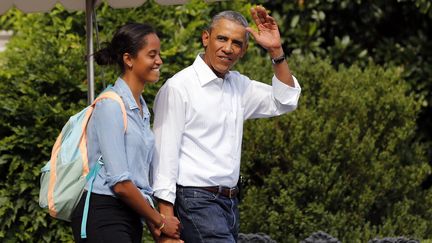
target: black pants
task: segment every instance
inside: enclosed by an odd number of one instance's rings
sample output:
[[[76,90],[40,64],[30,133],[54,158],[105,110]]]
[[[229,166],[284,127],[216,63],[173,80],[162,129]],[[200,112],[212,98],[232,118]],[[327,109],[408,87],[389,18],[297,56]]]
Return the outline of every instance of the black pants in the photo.
[[[72,220],[71,225],[75,242],[98,243],[107,243],[111,242],[116,243],[141,243],[143,230],[143,226],[138,215],[123,202],[119,199],[107,195],[91,194],[90,201],[87,224],[87,239],[81,239],[81,226],[83,210],[85,202],[86,193],[84,193],[80,200],[80,201],[72,215]]]

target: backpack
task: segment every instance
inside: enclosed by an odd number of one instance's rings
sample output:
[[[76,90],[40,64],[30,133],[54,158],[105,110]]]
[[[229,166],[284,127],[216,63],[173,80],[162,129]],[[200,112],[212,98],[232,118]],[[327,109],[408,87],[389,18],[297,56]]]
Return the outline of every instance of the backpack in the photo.
[[[86,183],[89,182],[89,186],[84,210],[81,228],[81,237],[86,239],[86,227],[89,201],[94,179],[103,164],[101,156],[90,171],[89,166],[87,152],[87,138],[86,129],[92,113],[97,102],[103,99],[113,99],[119,103],[122,111],[125,133],[127,128],[127,117],[124,103],[119,95],[108,88],[95,99],[92,104],[82,110],[78,113],[72,116],[64,126],[53,147],[50,160],[46,164],[41,170],[39,201],[40,207],[48,209],[50,215],[55,218],[71,222],[71,216],[83,193]]]

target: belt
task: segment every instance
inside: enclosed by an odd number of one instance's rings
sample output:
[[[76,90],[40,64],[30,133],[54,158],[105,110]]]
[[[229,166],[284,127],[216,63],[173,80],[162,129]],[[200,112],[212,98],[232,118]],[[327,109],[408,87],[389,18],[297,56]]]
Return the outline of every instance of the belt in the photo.
[[[235,198],[239,192],[239,188],[237,186],[232,188],[219,186],[214,186],[210,187],[198,187],[198,188],[217,194],[222,195],[229,198]]]

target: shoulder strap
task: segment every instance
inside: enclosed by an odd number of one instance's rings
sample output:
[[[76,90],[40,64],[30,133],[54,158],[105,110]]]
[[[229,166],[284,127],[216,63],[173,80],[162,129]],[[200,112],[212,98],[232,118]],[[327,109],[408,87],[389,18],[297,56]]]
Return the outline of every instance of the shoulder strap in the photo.
[[[126,133],[127,129],[127,115],[124,103],[121,97],[115,92],[111,90],[107,90],[99,95],[93,102],[90,106],[85,115],[85,121],[83,122],[82,131],[82,137],[80,141],[79,146],[81,152],[84,160],[83,167],[83,176],[86,176],[89,171],[88,163],[87,158],[87,137],[86,130],[89,119],[92,113],[97,102],[98,102],[103,99],[110,99],[114,100],[119,103],[122,113],[124,125],[124,133]]]
[[[104,92],[97,97],[93,102],[91,105],[93,107],[95,106],[97,102],[103,99],[110,99],[114,100],[118,102],[121,108],[123,117],[124,127],[124,132],[126,132],[127,128],[127,115],[124,103],[121,97],[115,92],[111,90],[107,90],[109,91]]]
[[[86,177],[87,181],[89,181],[89,187],[87,192],[84,206],[82,219],[81,224],[81,232],[80,234],[82,239],[86,239],[87,235],[86,231],[88,214],[90,201],[90,197],[92,192],[93,186],[94,181],[99,171],[103,165],[102,158],[102,156],[100,156],[97,162]]]
[[[92,194],[93,184],[95,178],[103,164],[102,160],[102,156],[101,156],[91,171],[87,174],[86,179],[90,182],[86,197],[83,211],[83,215],[81,223],[81,231],[80,235],[82,239],[86,239],[87,237],[86,231],[88,214],[91,192]],[[111,90],[108,90],[99,95],[93,102],[91,105],[92,109],[95,107],[96,103],[103,99],[110,99],[114,100],[119,103],[122,112],[124,124],[124,133],[127,129],[127,115],[124,103],[121,97],[115,92]]]

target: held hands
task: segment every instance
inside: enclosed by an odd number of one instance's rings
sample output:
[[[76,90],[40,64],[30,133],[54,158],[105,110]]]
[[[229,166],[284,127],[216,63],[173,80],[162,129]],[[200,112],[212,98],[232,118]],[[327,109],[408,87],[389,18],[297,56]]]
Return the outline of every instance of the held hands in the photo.
[[[164,219],[163,222],[164,226],[163,224],[159,229],[161,232],[162,233],[167,236],[172,238],[179,239],[180,237],[180,222],[177,218],[173,216],[169,216],[165,217],[165,216],[161,214]]]
[[[162,220],[161,224],[157,226],[147,221],[147,225],[155,241],[159,242],[177,242],[181,243],[184,241],[179,240],[180,236],[180,223],[178,219],[176,217],[172,216],[165,216],[161,213],[162,219]],[[168,241],[168,239],[171,239],[171,241]]]
[[[270,52],[271,56],[275,52],[282,50],[281,45],[281,40],[279,30],[276,22],[274,18],[269,15],[264,7],[261,6],[251,7],[251,14],[256,25],[259,31],[256,31],[248,26],[246,29],[254,38],[257,43]]]

